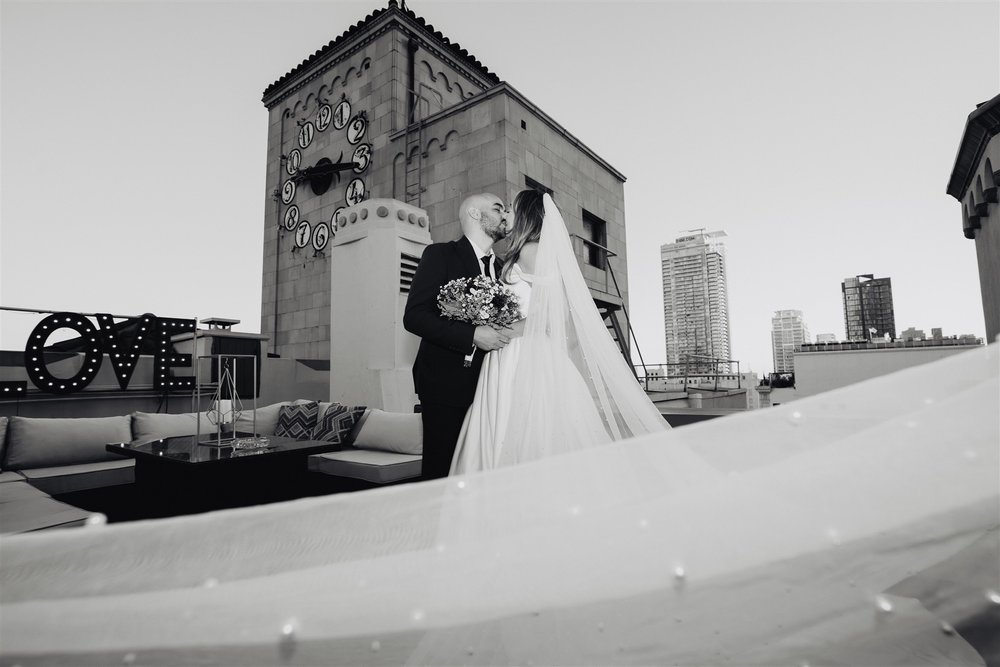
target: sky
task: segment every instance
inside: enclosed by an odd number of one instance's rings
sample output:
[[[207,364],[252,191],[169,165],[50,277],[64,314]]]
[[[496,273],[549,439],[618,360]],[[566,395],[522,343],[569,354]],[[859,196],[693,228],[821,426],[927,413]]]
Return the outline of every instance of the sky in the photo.
[[[811,333],[844,334],[840,284],[845,277],[866,273],[892,277],[897,329],[943,327],[945,334],[985,334],[974,244],[962,236],[960,205],[945,193],[968,113],[1000,92],[1000,2],[898,2],[785,1],[781,2],[453,2],[413,0],[407,6],[476,57],[627,177],[625,188],[630,311],[639,349],[646,363],[665,362],[659,247],[691,229],[726,230],[732,350],[742,370],[771,371],[770,318],[775,310],[800,309]],[[201,2],[54,2],[1,0],[0,22],[0,305],[51,310],[241,319],[235,330],[259,332],[266,153],[267,111],[260,101],[264,88],[385,2]],[[0,311],[0,349],[18,350],[40,316]]]

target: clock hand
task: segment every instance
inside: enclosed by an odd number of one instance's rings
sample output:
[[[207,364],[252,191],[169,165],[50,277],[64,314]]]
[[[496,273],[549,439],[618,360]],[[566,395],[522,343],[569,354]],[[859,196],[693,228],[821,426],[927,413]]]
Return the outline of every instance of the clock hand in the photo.
[[[331,175],[343,171],[351,170],[361,165],[357,162],[342,162],[336,163],[317,164],[300,170],[294,179],[298,182],[322,176]]]

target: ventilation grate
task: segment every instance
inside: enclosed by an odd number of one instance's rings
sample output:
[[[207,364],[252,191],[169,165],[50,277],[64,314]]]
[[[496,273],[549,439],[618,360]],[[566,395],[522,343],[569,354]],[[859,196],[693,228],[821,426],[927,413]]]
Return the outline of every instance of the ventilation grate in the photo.
[[[400,258],[400,292],[404,294],[409,293],[411,284],[419,261],[419,257],[409,255],[405,253],[401,253]]]

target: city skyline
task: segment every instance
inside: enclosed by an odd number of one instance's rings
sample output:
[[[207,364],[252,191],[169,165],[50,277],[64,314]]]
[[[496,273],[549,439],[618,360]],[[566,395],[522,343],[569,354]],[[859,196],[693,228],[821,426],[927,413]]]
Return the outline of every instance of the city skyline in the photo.
[[[777,308],[799,307],[815,331],[841,332],[843,312],[837,284],[846,276],[869,272],[893,277],[896,316],[901,324],[934,323],[951,332],[985,333],[974,246],[961,236],[961,207],[944,192],[968,114],[996,94],[1000,80],[1000,8],[993,2],[582,3],[517,3],[417,1],[407,6],[481,61],[624,174],[631,322],[647,364],[661,363],[665,339],[658,248],[686,229],[708,227],[727,229],[732,354],[743,370],[770,371],[769,317]],[[259,101],[263,88],[385,2],[318,3],[64,3],[2,3],[2,243],[0,247],[0,305],[61,310],[241,319],[240,331],[257,331],[260,323],[261,263],[267,113]],[[2,315],[0,348],[17,350],[38,317]],[[292,33],[273,29],[290,21]]]

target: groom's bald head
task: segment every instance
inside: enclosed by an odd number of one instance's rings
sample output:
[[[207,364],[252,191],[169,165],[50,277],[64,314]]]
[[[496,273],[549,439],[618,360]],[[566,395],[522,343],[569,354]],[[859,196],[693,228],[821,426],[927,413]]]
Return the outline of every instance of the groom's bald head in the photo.
[[[503,238],[506,233],[505,222],[506,208],[502,200],[497,196],[491,193],[480,193],[471,195],[463,200],[459,210],[459,217],[463,233],[478,241],[484,234],[490,244]]]

